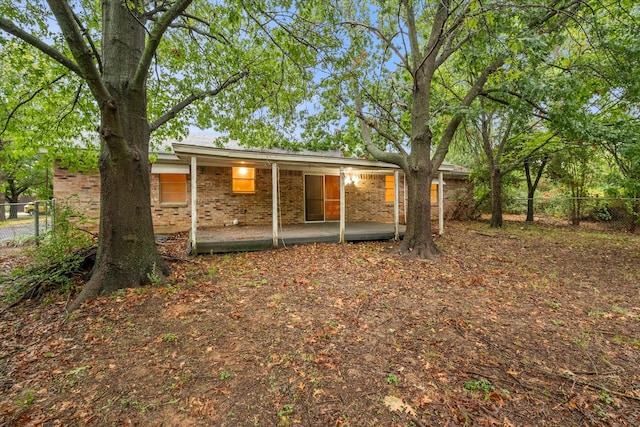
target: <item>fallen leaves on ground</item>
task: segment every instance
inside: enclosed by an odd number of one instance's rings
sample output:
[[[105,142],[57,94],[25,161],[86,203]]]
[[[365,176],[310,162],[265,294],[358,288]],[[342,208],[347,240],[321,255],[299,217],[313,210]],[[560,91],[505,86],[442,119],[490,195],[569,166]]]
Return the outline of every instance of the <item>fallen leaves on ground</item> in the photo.
[[[66,319],[62,313],[66,300],[54,294],[6,313],[0,319],[0,425],[41,426],[165,425],[366,426],[437,425],[640,425],[640,237],[631,235],[587,233],[549,227],[513,225],[488,233],[483,223],[449,223],[445,235],[436,241],[444,253],[435,263],[392,255],[393,242],[350,244],[315,244],[256,253],[204,256],[170,264],[174,273],[168,287],[131,289],[92,301]],[[187,242],[179,238],[163,243],[163,251],[180,256]]]

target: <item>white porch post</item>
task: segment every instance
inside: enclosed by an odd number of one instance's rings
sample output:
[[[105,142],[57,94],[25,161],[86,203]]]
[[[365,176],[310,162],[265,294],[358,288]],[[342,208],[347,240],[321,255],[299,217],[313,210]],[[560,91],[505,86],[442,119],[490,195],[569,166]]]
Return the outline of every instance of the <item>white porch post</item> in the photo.
[[[340,219],[339,242],[344,244],[345,240],[345,210],[346,212],[345,205],[346,205],[345,200],[345,180],[344,167],[340,167]]]
[[[406,173],[403,173],[403,210],[405,225],[407,221],[408,200],[407,187]]]
[[[399,181],[398,183],[399,177],[399,171],[395,170],[394,173],[394,238],[396,241],[399,240]]]
[[[274,249],[278,247],[278,219],[279,215],[278,208],[278,190],[279,192],[278,183],[278,169],[276,163],[272,163],[272,223],[273,245]]]
[[[444,184],[443,177],[443,173],[439,172],[438,196],[438,210],[439,230],[439,234],[442,235],[444,231],[444,196],[443,198],[444,190],[443,186]]]
[[[193,254],[196,254],[197,230],[197,174],[197,159],[194,155],[191,158],[191,168],[190,173],[191,177],[191,230],[190,234],[191,246],[191,250]]]

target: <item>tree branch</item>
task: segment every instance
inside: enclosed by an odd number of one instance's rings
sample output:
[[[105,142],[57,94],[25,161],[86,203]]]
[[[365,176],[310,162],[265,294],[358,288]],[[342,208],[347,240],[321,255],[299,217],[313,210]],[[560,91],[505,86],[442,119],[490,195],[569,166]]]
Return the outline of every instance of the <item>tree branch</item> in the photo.
[[[381,110],[386,114],[386,116],[380,115],[380,118],[386,121],[394,124],[401,132],[405,134],[405,136],[410,137],[410,132],[405,129],[394,117],[391,110],[387,108],[383,105],[373,96],[367,91],[365,91],[365,95],[367,99]],[[389,138],[395,145],[396,138]],[[380,133],[379,129],[375,130]]]
[[[504,132],[500,141],[496,155],[496,159],[500,162],[504,153],[508,141],[509,141],[513,124],[513,120],[509,119],[507,121],[507,126]]]
[[[110,94],[104,85],[99,72],[94,62],[94,57],[92,52],[85,43],[81,32],[76,22],[75,16],[68,3],[63,0],[47,0],[48,3],[65,38],[78,67],[81,71],[79,74],[87,83],[95,99],[100,105],[110,99]]]
[[[179,17],[184,19],[185,23],[172,22],[169,26],[169,28],[175,28],[184,29],[191,32],[194,32],[208,38],[213,39],[221,43],[231,45],[231,42],[227,39],[225,35],[219,32],[215,33],[201,29],[194,25],[190,25],[186,20],[193,20],[207,27],[210,27],[210,23],[200,17],[187,13],[182,13]],[[148,19],[154,22],[158,20],[155,16],[156,11],[166,11],[166,6],[159,9],[154,9],[154,13],[147,13]]]
[[[97,63],[99,72],[102,73],[103,69],[101,58],[97,48],[93,40],[90,35],[89,31],[84,27],[81,21],[77,15],[73,13],[74,18],[76,23],[89,44],[92,52]]]
[[[418,64],[421,60],[420,53],[420,47],[416,29],[414,12],[411,4],[406,0],[400,1],[400,6],[404,7],[406,16],[405,22],[407,29],[407,33],[409,40],[409,44],[411,56],[411,63],[406,67],[414,79],[415,81],[415,73],[418,68]],[[400,22],[397,23],[400,27]]]
[[[135,88],[142,88],[146,80],[149,69],[161,40],[164,34],[174,20],[183,13],[193,0],[177,0],[165,13],[160,16],[153,26],[149,34],[146,45],[135,74],[131,82],[131,86]]]
[[[415,22],[414,10],[407,0],[404,0],[407,10],[407,24],[411,38],[411,44],[414,60],[414,73],[428,63],[429,75],[426,77],[430,80],[436,69],[437,54],[443,42],[442,36],[448,15],[448,9],[450,5],[450,0],[445,0],[441,1],[438,9],[435,15],[430,31],[430,35],[425,48],[424,54],[421,58],[419,44],[417,37],[417,28]]]
[[[480,115],[480,131],[482,143],[482,147],[487,161],[488,162],[489,170],[492,171],[495,169],[496,163],[499,163],[499,157],[493,155],[490,138],[491,130],[490,126],[493,113],[485,111]]]
[[[463,44],[470,40],[470,39],[476,34],[472,32],[462,39],[454,46],[451,45],[452,41],[453,41],[453,37],[450,38],[444,48],[440,56],[436,60],[435,64],[436,68],[440,67],[452,54],[461,48]]]
[[[356,116],[372,129],[374,129],[376,132],[378,134],[389,141],[396,149],[400,153],[405,156],[407,155],[406,151],[402,146],[400,141],[395,137],[380,127],[378,123],[374,120],[369,119],[362,113],[355,111]]]
[[[544,108],[533,101],[527,98],[523,95],[514,91],[508,90],[503,92],[513,96],[520,99],[524,101],[533,107],[537,110],[534,114],[535,116],[545,120],[549,120],[549,112]],[[511,105],[509,101],[490,95],[491,92],[496,92],[500,91],[496,89],[492,90],[481,91],[479,95],[483,96],[493,101],[507,106]]]
[[[356,80],[352,78],[352,89],[354,92],[354,96],[356,107],[355,113],[360,125],[364,143],[368,152],[374,156],[378,160],[395,164],[399,166],[404,170],[407,170],[406,154],[390,153],[386,151],[379,149],[373,142],[371,135],[370,127],[372,123],[368,122],[365,117],[363,111],[363,103]]]
[[[545,155],[539,168],[537,173],[536,178],[533,184],[533,188],[537,188],[538,185],[545,167],[549,159],[549,155]],[[529,164],[528,162],[525,164]]]
[[[66,112],[60,116],[60,117],[57,121],[57,128],[59,128],[62,124],[66,117],[70,115],[74,110],[76,106],[77,105],[78,105],[83,88],[83,82],[81,82],[78,86],[78,87],[75,94],[74,99],[70,107],[68,112]]]
[[[535,154],[540,151],[551,142],[551,140],[557,136],[557,132],[555,132],[541,144],[533,149],[526,155],[511,164],[503,169],[503,176],[511,172],[519,167],[534,157]]]
[[[220,43],[231,44],[227,38],[223,35],[219,33],[218,34],[214,34],[210,32],[204,31],[195,26],[184,24],[186,23],[174,23],[176,22],[170,24],[169,28],[178,28],[187,30],[187,31],[196,33],[207,38],[213,39]]]
[[[462,45],[472,38],[475,32],[471,32],[454,46],[453,43],[457,34],[457,29],[461,26],[469,11],[471,3],[470,3],[465,6],[464,11],[460,11],[454,23],[443,33],[447,35],[443,50],[439,58],[437,58],[435,64],[436,68],[443,64],[453,53],[462,47]]]
[[[178,113],[196,101],[215,96],[248,75],[248,72],[242,72],[233,75],[215,89],[194,94],[192,94],[174,106],[160,117],[150,124],[150,131],[153,132],[168,121],[175,117]]]
[[[344,25],[349,25],[355,27],[361,27],[367,29],[384,42],[387,47],[393,51],[402,63],[407,70],[411,70],[406,57],[391,41],[391,40],[384,35],[381,30],[377,28],[370,25],[359,22],[353,21],[344,21],[340,23]]]
[[[42,87],[35,91],[29,96],[25,99],[20,101],[10,112],[7,117],[3,128],[0,132],[0,135],[4,134],[11,120],[15,114],[22,106],[26,104],[32,100],[40,93],[45,90],[48,86],[53,84],[67,76],[67,74],[62,74],[53,80],[47,85]]]
[[[167,2],[163,1],[159,4],[156,4],[154,8],[147,11],[145,11],[145,15],[148,19],[153,20],[154,16],[162,12],[166,12],[168,8],[167,6]]]
[[[30,34],[17,26],[9,20],[0,16],[0,29],[20,39],[39,50],[60,64],[81,77],[84,75],[78,65],[64,55],[59,51],[43,42],[43,41]]]
[[[438,169],[444,160],[449,148],[449,146],[457,128],[462,120],[464,113],[458,113],[449,122],[439,142],[435,153],[432,159],[434,170]],[[501,68],[505,61],[505,57],[500,57],[488,66],[485,69],[478,77],[475,83],[469,90],[459,105],[464,108],[470,106],[473,101],[480,93],[489,76]]]
[[[274,22],[277,26],[285,32],[293,39],[298,43],[317,52],[319,50],[317,46],[294,32],[289,26],[284,24],[277,18],[275,13],[271,13],[264,10],[256,3],[254,5],[258,10],[262,14],[267,17],[270,21]],[[273,40],[263,24],[257,21],[257,19],[251,14],[247,8],[244,0],[242,0],[243,7],[249,16],[267,33],[269,37]],[[288,52],[284,50],[283,51],[289,56]],[[314,26],[317,24],[315,22],[311,24]],[[276,42],[276,44],[280,49],[280,47]]]
[[[282,53],[286,57],[290,59],[293,64],[304,74],[304,68],[293,58],[288,50],[281,46],[281,45],[273,36],[264,23],[260,22],[257,17],[253,16],[255,15],[249,11],[244,1],[245,0],[241,0],[242,5],[247,14],[252,21],[259,26],[269,39]],[[307,42],[303,40],[299,37],[293,34],[289,31],[285,29],[289,35],[298,42],[306,46],[310,46]],[[275,21],[282,29],[283,27],[277,20],[270,16],[266,13],[262,11],[259,11],[266,15],[271,21]]]

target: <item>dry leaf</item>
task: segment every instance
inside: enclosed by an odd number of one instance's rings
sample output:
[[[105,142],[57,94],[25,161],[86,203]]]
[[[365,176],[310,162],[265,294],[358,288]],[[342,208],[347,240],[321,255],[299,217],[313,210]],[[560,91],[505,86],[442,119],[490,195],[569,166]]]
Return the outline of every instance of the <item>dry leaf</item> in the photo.
[[[412,407],[408,405],[401,399],[397,397],[393,396],[385,396],[384,401],[385,405],[392,411],[405,412],[411,415],[416,416],[416,411]]]

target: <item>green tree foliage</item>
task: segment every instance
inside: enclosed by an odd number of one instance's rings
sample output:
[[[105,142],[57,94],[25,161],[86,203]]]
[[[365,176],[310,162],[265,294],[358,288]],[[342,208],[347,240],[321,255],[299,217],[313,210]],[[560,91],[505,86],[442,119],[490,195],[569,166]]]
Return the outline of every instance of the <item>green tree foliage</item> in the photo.
[[[571,140],[590,145],[595,149],[588,151],[593,155],[601,157],[603,151],[612,158],[614,168],[610,176],[614,195],[636,199],[629,204],[637,220],[640,215],[640,154],[638,136],[640,132],[640,87],[636,71],[640,66],[640,10],[635,2],[627,0],[614,2],[598,1],[593,3],[594,14],[571,33],[574,41],[561,65],[566,72],[561,73],[563,78],[558,80],[558,86],[575,88],[565,99],[565,103],[557,103],[553,109],[554,126]]]
[[[95,109],[90,99],[86,99],[86,94],[82,91],[83,87],[69,70],[49,60],[47,56],[20,40],[13,38],[5,38],[6,34],[0,32],[0,53],[3,59],[0,63],[0,138],[12,141],[13,151],[25,151],[31,154],[36,153],[45,161],[51,165],[55,159],[61,159],[65,165],[78,169],[95,169],[97,165],[95,151],[78,150],[78,144],[71,144],[70,141],[77,141],[91,125],[97,123],[97,117],[89,117]]]
[[[555,32],[546,49],[531,44],[531,53],[509,66],[502,79],[494,79],[494,84],[486,86],[482,96],[488,101],[483,103],[482,113],[466,118],[471,123],[478,122],[484,115],[497,110],[496,104],[508,113],[509,119],[518,118],[531,127],[531,133],[518,144],[507,144],[507,140],[496,138],[490,154],[479,125],[474,137],[466,139],[485,148],[482,164],[494,173],[499,170],[502,175],[510,170],[512,165],[524,164],[528,187],[528,220],[534,220],[531,200],[547,158],[551,158],[564,147],[553,164],[568,163],[566,154],[576,154],[575,164],[582,164],[591,159],[597,161],[602,155],[602,150],[586,151],[580,148],[588,143],[603,148],[611,154],[619,171],[617,182],[625,188],[625,194],[634,194],[631,190],[638,181],[633,172],[633,152],[638,132],[637,80],[627,71],[638,68],[638,8],[631,2],[590,1],[583,4],[587,7],[572,16],[566,24],[564,30]],[[494,204],[492,219],[493,227],[499,224],[498,207]],[[497,123],[505,126],[512,121],[502,119]],[[589,159],[582,158],[585,153],[589,155]],[[532,166],[536,173],[532,177]]]
[[[547,131],[540,118],[535,118],[530,110],[523,113],[502,104],[482,99],[480,105],[482,110],[477,117],[468,117],[464,126],[466,142],[477,155],[475,182],[482,180],[488,181],[491,201],[491,227],[498,228],[502,226],[503,200],[503,186],[506,177],[517,170],[525,169],[530,199],[532,198],[549,155],[553,151],[557,149],[556,135]],[[532,179],[530,173],[532,165],[537,165],[536,177]],[[512,179],[512,183],[518,182]]]
[[[340,2],[335,19],[345,46],[343,55],[338,56],[324,68],[329,77],[324,81],[323,120],[328,123],[326,137],[349,146],[351,151],[358,152],[362,145],[374,158],[399,165],[406,175],[408,188],[407,231],[399,251],[412,252],[415,256],[430,258],[438,252],[431,235],[430,203],[428,197],[431,182],[445,158],[458,127],[466,116],[476,114],[477,101],[487,88],[500,87],[502,82],[513,80],[554,48],[558,34],[581,12],[583,3],[571,1],[529,1],[513,3],[498,1],[418,1],[401,0],[394,2]]]
[[[71,308],[76,308],[85,299],[126,286],[138,286],[167,271],[155,247],[150,210],[148,155],[152,132],[158,139],[186,134],[189,124],[205,128],[213,127],[245,142],[266,145],[275,144],[294,133],[297,100],[306,94],[306,82],[311,78],[306,68],[314,59],[314,51],[309,46],[322,46],[327,33],[323,25],[308,25],[312,20],[300,16],[312,12],[304,2],[234,1],[224,3],[187,0],[163,2],[105,0],[99,3],[83,0],[71,3],[61,0],[33,1],[22,3],[0,0],[0,27],[3,53],[17,61],[18,69],[25,69],[37,77],[25,95],[40,119],[51,118],[66,136],[100,142],[98,162],[101,180],[101,211],[99,245],[95,266],[91,278]],[[27,103],[14,103],[19,110]],[[55,107],[66,106],[66,114]],[[76,144],[69,151],[79,151]]]
[[[602,156],[598,156],[597,147],[588,144],[580,143],[573,143],[554,155],[549,165],[551,178],[566,189],[569,197],[567,199],[567,210],[569,223],[573,225],[579,225],[583,217],[583,207],[585,199],[589,196],[589,190],[591,186],[602,172],[603,159]]]

